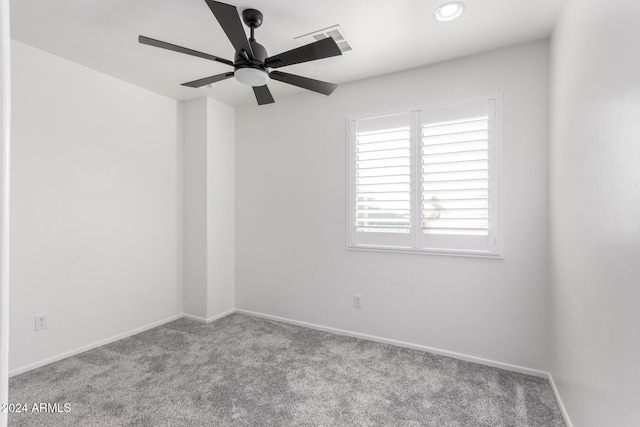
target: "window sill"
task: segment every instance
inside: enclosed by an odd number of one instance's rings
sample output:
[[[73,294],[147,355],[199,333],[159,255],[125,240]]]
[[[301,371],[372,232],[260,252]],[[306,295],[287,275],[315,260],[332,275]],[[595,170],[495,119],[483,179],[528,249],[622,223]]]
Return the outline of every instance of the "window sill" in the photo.
[[[371,246],[359,245],[357,246],[348,246],[347,250],[377,252],[396,253],[415,254],[424,255],[450,256],[463,257],[484,258],[499,259],[504,259],[504,257],[501,253],[497,253],[485,251],[446,250],[444,249],[417,249],[402,247],[393,247]]]

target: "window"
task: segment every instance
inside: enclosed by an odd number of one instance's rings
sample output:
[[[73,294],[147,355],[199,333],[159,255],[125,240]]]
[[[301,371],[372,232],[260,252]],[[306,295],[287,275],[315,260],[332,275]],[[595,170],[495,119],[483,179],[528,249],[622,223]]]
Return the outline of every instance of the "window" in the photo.
[[[500,105],[498,96],[457,103],[428,107],[417,110],[353,119],[349,122],[349,172],[350,180],[349,203],[349,247],[357,249],[384,250],[500,257],[499,215]]]

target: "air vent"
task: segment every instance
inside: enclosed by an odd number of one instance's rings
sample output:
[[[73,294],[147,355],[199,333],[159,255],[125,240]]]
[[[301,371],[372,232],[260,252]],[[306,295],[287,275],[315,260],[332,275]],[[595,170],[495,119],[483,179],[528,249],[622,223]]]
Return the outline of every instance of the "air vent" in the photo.
[[[343,53],[353,50],[346,37],[343,29],[338,24],[330,27],[319,30],[303,35],[293,38],[297,40],[302,46],[328,37],[332,37]]]

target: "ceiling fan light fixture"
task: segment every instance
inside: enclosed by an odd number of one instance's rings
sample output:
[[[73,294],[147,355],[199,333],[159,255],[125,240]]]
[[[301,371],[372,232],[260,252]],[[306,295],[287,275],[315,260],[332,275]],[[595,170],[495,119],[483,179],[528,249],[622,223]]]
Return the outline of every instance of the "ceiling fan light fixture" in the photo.
[[[457,1],[450,1],[452,2],[447,2],[440,5],[435,9],[434,14],[435,18],[440,21],[444,22],[451,21],[459,17],[464,11],[466,6],[463,2]]]
[[[269,80],[269,76],[267,72],[256,68],[246,67],[248,68],[239,68],[235,70],[234,76],[238,82],[246,85],[255,87],[258,86],[263,86],[267,84]]]

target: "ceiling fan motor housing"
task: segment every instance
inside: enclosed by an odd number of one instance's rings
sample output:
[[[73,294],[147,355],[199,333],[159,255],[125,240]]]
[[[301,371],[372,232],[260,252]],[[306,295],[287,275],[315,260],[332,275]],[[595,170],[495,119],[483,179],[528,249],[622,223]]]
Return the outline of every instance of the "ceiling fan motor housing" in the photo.
[[[253,39],[249,39],[249,43],[253,52],[253,59],[250,58],[248,54],[246,57],[244,51],[237,51],[235,55],[234,61],[234,65],[236,68],[241,67],[254,66],[252,65],[261,66],[264,70],[264,63],[268,56],[266,48]]]

